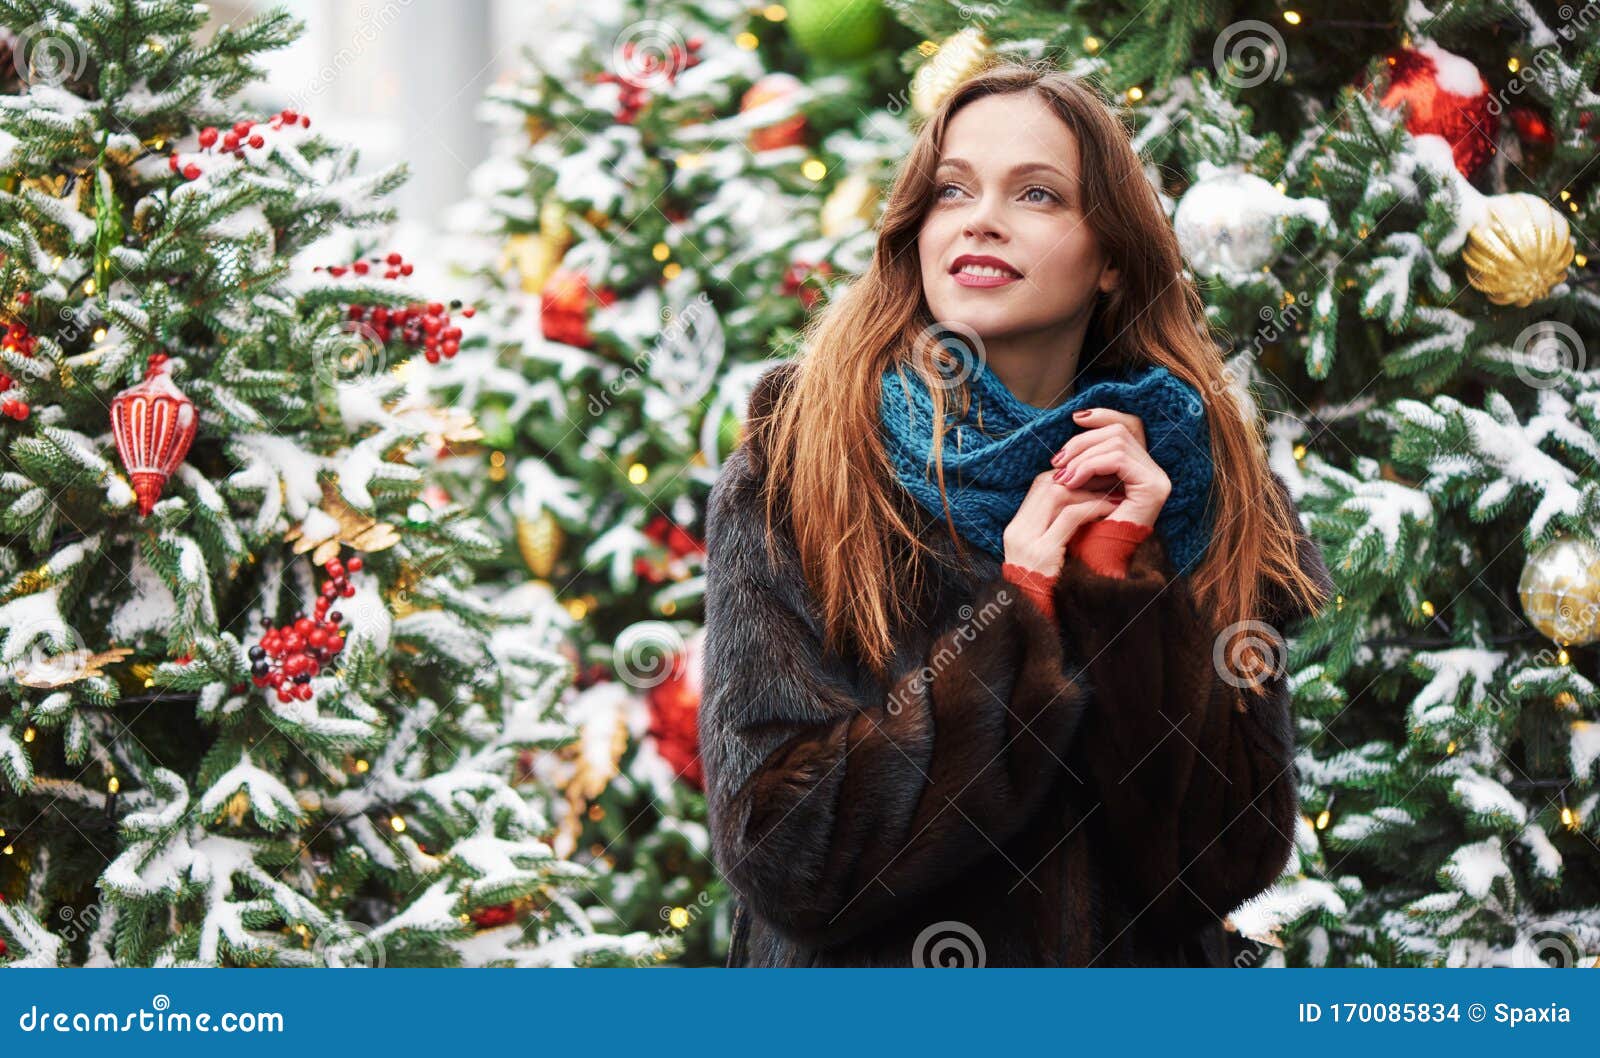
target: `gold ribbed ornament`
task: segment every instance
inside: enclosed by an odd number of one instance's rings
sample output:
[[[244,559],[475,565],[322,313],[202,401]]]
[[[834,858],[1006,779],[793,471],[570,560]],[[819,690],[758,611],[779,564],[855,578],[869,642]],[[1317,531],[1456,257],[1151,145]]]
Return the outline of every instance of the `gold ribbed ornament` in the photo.
[[[1547,296],[1552,288],[1562,281],[1576,251],[1567,220],[1542,197],[1517,191],[1488,198],[1489,219],[1471,229],[1462,257],[1468,269],[1468,282],[1496,304],[1524,307]]]
[[[1600,638],[1600,550],[1587,541],[1571,537],[1564,537],[1551,542],[1528,556],[1518,584],[1519,598],[1529,622],[1541,632],[1563,647],[1587,644]]]

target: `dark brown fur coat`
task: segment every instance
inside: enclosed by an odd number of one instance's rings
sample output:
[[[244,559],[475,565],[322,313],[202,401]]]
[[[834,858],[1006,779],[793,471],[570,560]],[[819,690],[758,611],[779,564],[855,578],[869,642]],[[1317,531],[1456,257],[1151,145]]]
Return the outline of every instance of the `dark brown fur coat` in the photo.
[[[758,483],[765,469],[758,430],[751,429],[714,487],[709,506],[704,691],[699,720],[715,863],[736,893],[730,966],[934,966],[953,957],[992,966],[1223,966],[1239,948],[1222,927],[1223,916],[1273,883],[1286,864],[1298,815],[1288,688],[1282,673],[1240,713],[1212,658],[1214,638],[1154,533],[1137,547],[1126,580],[1099,576],[1070,554],[1054,595],[1060,620],[1054,625],[1000,574],[998,561],[972,547],[964,566],[938,569],[917,609],[923,620],[898,634],[893,683],[885,686],[854,660],[821,649],[821,627],[784,522],[777,566],[767,562]],[[749,403],[753,428],[792,375],[787,363],[764,374]],[[1260,618],[1283,634],[1305,613],[1268,596]],[[946,528],[903,497],[928,542],[954,556]],[[1331,588],[1320,551],[1302,532],[1297,541],[1302,567]]]

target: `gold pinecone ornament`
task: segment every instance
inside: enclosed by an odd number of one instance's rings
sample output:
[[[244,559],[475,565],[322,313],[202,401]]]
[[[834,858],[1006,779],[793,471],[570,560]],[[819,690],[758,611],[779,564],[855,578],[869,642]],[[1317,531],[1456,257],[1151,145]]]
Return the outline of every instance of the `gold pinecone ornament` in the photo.
[[[1468,282],[1495,304],[1525,307],[1547,296],[1563,279],[1576,251],[1567,220],[1543,198],[1519,191],[1488,198],[1488,219],[1470,230],[1462,258],[1468,269]]]
[[[515,521],[515,529],[519,550],[526,564],[535,577],[545,579],[549,577],[560,554],[564,541],[564,530],[547,508],[530,518],[518,517]]]

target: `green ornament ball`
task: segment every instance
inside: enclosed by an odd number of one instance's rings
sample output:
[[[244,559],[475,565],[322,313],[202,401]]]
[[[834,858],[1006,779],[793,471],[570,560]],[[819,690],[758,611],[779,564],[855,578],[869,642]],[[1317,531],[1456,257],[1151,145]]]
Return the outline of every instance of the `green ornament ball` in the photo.
[[[490,448],[504,450],[512,447],[515,440],[514,424],[509,419],[506,406],[495,401],[491,401],[480,407],[477,417],[477,424],[484,434],[483,444]]]
[[[807,55],[824,60],[848,60],[862,57],[877,49],[883,38],[885,12],[880,0],[792,0],[787,7],[786,27],[791,38]]]

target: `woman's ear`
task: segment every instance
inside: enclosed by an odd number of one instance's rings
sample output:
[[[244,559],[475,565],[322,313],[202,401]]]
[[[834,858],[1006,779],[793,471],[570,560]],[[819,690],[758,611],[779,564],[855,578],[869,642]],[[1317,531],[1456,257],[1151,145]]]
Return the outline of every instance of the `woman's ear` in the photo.
[[[1098,289],[1103,293],[1110,294],[1120,285],[1120,271],[1113,265],[1107,264],[1102,270],[1099,278]]]

